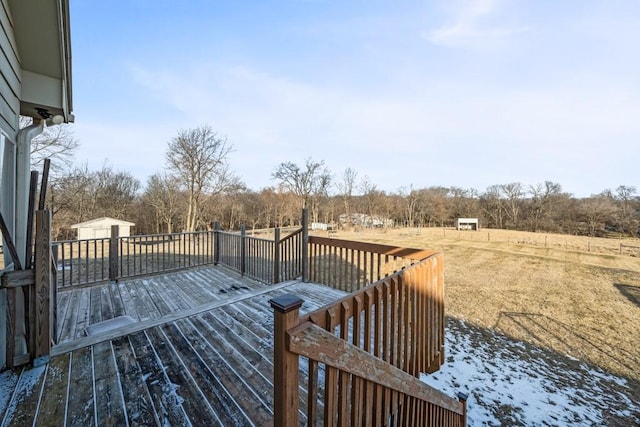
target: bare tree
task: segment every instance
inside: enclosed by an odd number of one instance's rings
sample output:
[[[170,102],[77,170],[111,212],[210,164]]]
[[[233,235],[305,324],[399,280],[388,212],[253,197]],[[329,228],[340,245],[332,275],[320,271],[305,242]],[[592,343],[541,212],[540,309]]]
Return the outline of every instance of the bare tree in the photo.
[[[525,195],[522,184],[518,182],[501,185],[501,190],[506,199],[506,204],[507,208],[506,211],[510,221],[511,228],[517,229],[518,225],[521,205],[522,200]]]
[[[548,229],[545,219],[551,214],[554,202],[558,200],[558,196],[562,194],[562,188],[560,184],[549,181],[529,186],[529,192],[531,195],[531,211],[529,215],[529,221],[531,231],[536,231],[542,228]]]
[[[155,174],[148,178],[146,188],[142,198],[144,202],[150,204],[154,209],[158,224],[165,224],[167,233],[173,233],[173,226],[180,209],[179,201],[180,197],[180,191],[178,182],[175,178],[167,174]]]
[[[621,185],[615,189],[616,191],[614,198],[616,201],[619,208],[618,217],[618,228],[624,233],[634,236],[637,234],[640,222],[638,216],[637,211],[640,207],[640,204],[636,195],[636,187]]]
[[[131,209],[137,202],[137,193],[140,187],[139,181],[127,172],[117,171],[106,165],[100,171],[89,171],[86,165],[75,168],[68,173],[53,180],[48,196],[48,204],[53,213],[55,226],[59,229],[66,228],[75,223],[84,221],[98,217],[108,216],[122,219],[126,219]]]
[[[75,152],[79,145],[72,132],[71,125],[63,124],[54,126],[46,127],[42,133],[34,138],[31,143],[31,162],[32,168],[38,170],[42,169],[43,162],[47,158],[51,158],[51,172],[58,173],[64,170],[68,170],[72,165]],[[20,116],[20,127],[24,128],[28,126],[33,122],[31,117]]]
[[[411,227],[415,226],[415,222],[419,206],[418,206],[420,199],[420,192],[414,189],[412,185],[407,189],[403,187],[398,190],[399,195],[403,199],[405,206],[405,214],[406,226]]]
[[[342,177],[342,181],[337,184],[338,189],[342,197],[346,216],[349,219],[351,215],[351,204],[355,182],[357,177],[357,173],[353,168],[348,168],[344,170]]]
[[[128,172],[122,171],[114,171],[110,166],[104,165],[102,169],[92,173],[93,181],[93,188],[92,192],[95,199],[95,204],[97,212],[103,216],[109,216],[120,219],[126,219],[130,210],[137,198],[137,195],[140,188],[140,182]]]
[[[280,187],[296,195],[300,202],[302,208],[311,207],[313,221],[317,221],[318,217],[319,204],[319,199],[326,196],[331,183],[332,177],[329,171],[324,165],[324,161],[317,162],[307,158],[303,167],[291,162],[284,162],[279,165],[272,174],[272,178],[280,182]]]
[[[602,194],[585,199],[583,199],[581,205],[581,212],[585,221],[588,226],[588,235],[595,236],[601,231],[606,220],[612,216],[616,212],[616,208],[612,199],[606,195]]]
[[[166,157],[168,169],[178,180],[180,184],[187,192],[187,204],[185,226],[186,231],[195,231],[198,219],[201,199],[205,193],[212,194],[218,194],[236,185],[238,180],[229,170],[228,158],[232,148],[225,137],[221,137],[209,126],[205,125],[194,129],[181,130],[175,138],[169,143]]]
[[[493,185],[488,187],[480,199],[480,205],[483,213],[485,214],[489,221],[487,226],[493,226],[497,228],[503,228],[505,208],[505,203],[501,196],[501,190],[499,185]]]

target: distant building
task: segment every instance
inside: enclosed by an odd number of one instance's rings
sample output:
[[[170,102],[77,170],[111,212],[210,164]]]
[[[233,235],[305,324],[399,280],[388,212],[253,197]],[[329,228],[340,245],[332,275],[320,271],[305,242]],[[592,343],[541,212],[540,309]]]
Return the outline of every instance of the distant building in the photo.
[[[457,230],[472,230],[476,231],[479,230],[479,222],[478,218],[457,218],[455,222],[455,226]]]
[[[376,215],[372,216],[366,214],[358,213],[352,213],[351,215],[341,214],[339,217],[339,221],[342,226],[360,226],[366,228],[372,228],[393,227],[395,222],[392,219],[379,216]]]
[[[80,240],[84,239],[107,238],[111,237],[111,227],[116,224],[119,228],[118,236],[122,237],[126,237],[130,236],[130,228],[135,225],[135,223],[106,217],[96,219],[72,225],[71,229],[77,229],[77,239]]]

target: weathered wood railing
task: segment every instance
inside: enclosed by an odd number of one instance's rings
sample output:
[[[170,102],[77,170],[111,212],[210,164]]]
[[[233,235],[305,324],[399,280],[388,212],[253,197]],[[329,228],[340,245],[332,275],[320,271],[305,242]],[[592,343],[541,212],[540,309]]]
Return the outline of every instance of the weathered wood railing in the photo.
[[[64,287],[94,283],[110,280],[114,281],[123,278],[170,271],[208,264],[222,264],[242,274],[266,283],[277,283],[301,276],[303,269],[303,242],[306,234],[300,229],[280,239],[280,229],[275,229],[275,237],[271,239],[249,236],[242,226],[240,233],[223,231],[218,227],[214,230],[197,232],[150,235],[117,236],[117,226],[111,230],[111,238],[72,240],[54,242],[52,248],[59,272],[58,286]]]
[[[280,228],[275,228],[273,240],[259,237],[247,236],[245,228],[241,227],[240,233],[216,230],[215,257],[215,263],[220,263],[242,274],[266,283],[277,283],[295,278],[302,275],[303,265],[302,249],[304,238],[303,230],[298,230],[287,236],[280,238]]]
[[[59,271],[59,286],[63,287],[81,284],[85,284],[174,270],[212,263],[214,259],[213,247],[214,235],[213,231],[151,235],[117,236],[117,227],[112,232],[112,238],[105,238],[59,241],[52,244]]]
[[[199,232],[188,232],[158,235],[138,235],[118,238],[118,269],[117,278],[123,278],[186,268],[213,263],[214,259],[214,231],[203,231]]]
[[[274,355],[275,425],[297,426],[300,410],[309,425],[442,425],[461,426],[465,424],[466,404],[450,397],[415,379],[422,372],[435,372],[444,361],[444,301],[442,255],[426,250],[424,258],[405,268],[355,292],[332,304],[298,319],[298,309],[302,301],[290,296],[270,301],[275,310]],[[307,399],[299,399],[298,390],[300,356],[304,356],[308,374],[300,387],[307,392]],[[417,251],[402,248],[378,247],[387,255],[397,254],[402,258],[417,255]],[[385,264],[374,258],[372,271],[383,273]],[[337,270],[350,276],[350,268]],[[347,245],[342,242],[336,242],[338,249]],[[357,281],[349,281],[350,286],[356,286]],[[320,396],[322,407],[317,403]]]
[[[7,316],[6,344],[6,367],[10,368],[32,362],[36,366],[48,362],[53,339],[56,335],[56,315],[55,311],[56,297],[56,271],[51,251],[51,212],[44,210],[40,210],[36,212],[36,227],[34,261],[31,268],[23,270],[6,271],[1,274],[0,289],[6,289],[7,311],[0,314]]]
[[[309,281],[322,284],[349,292],[353,292],[405,268],[434,254],[432,250],[415,249],[378,244],[321,237],[317,236],[309,236]]]

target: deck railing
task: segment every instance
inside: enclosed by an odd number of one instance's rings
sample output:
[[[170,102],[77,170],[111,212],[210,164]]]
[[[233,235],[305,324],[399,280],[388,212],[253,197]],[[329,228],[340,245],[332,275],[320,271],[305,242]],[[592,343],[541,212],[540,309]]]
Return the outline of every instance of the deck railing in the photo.
[[[265,283],[277,283],[301,276],[303,269],[303,243],[305,236],[301,229],[280,239],[280,229],[275,229],[273,239],[248,236],[243,226],[239,232],[222,231],[218,226],[215,230],[205,231],[151,235],[117,236],[117,227],[112,230],[112,238],[103,238],[59,241],[51,244],[58,271],[58,287],[65,287],[95,283],[104,281],[170,271],[191,267],[210,264],[222,264],[242,274]]]
[[[275,425],[297,425],[299,410],[309,425],[441,425],[462,426],[465,422],[466,403],[455,400],[417,380],[420,373],[435,372],[444,361],[444,307],[442,255],[429,251],[423,251],[424,258],[390,275],[298,320],[297,309],[302,302],[291,296],[271,301],[276,310],[274,355]],[[402,259],[418,256],[420,251],[379,246],[382,258],[373,257],[373,268],[365,268],[363,263],[356,272],[367,277],[382,275],[389,263],[381,261],[395,253]],[[351,269],[339,263],[332,283],[353,286],[363,282],[352,279]],[[300,364],[308,374],[299,387],[305,391],[306,399],[300,399],[296,385],[303,375],[297,375]],[[344,252],[346,243],[337,241],[332,253]],[[369,253],[375,254],[375,247],[369,246]],[[321,241],[328,251],[330,242]],[[340,280],[339,273],[349,276]]]
[[[375,282],[434,254],[436,251],[406,248],[378,244],[327,238],[316,236],[309,236],[309,281],[319,283],[349,292],[355,291],[367,285]]]
[[[155,235],[117,236],[117,234],[110,238],[104,238],[58,241],[53,243],[52,248],[58,271],[58,287],[64,287],[86,284],[175,270],[213,263],[214,259],[213,245],[214,239],[214,231],[204,231],[200,232],[163,234]]]

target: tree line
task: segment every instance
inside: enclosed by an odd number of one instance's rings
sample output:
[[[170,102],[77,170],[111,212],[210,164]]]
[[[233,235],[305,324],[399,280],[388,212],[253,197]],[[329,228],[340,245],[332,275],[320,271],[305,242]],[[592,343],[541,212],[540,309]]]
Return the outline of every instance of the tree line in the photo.
[[[482,227],[599,236],[621,235],[638,236],[640,224],[640,198],[634,185],[621,185],[581,199],[564,191],[559,183],[548,181],[532,184],[516,182],[492,185],[483,191],[456,187],[434,186],[418,188],[409,185],[394,192],[384,192],[368,177],[351,168],[335,174],[321,161],[308,158],[301,164],[284,162],[274,167],[271,174],[272,184],[256,191],[248,188],[232,171],[230,161],[233,145],[207,125],[180,131],[167,145],[165,169],[147,178],[145,185],[126,171],[117,171],[107,164],[97,171],[88,170],[86,166],[60,170],[51,178],[47,203],[53,213],[55,238],[73,238],[71,225],[100,217],[111,217],[135,222],[136,234],[149,234],[210,229],[217,220],[226,229],[237,229],[241,223],[251,228],[280,227],[299,224],[301,207],[308,208],[313,222],[321,222],[340,227],[378,226],[439,227],[453,226],[457,217],[478,217]],[[43,149],[50,141],[45,133],[36,146],[39,151],[32,153],[33,164],[38,164],[45,152],[55,163],[56,154],[66,163],[77,143],[66,143],[63,150]],[[53,145],[60,143],[60,130],[56,131]]]

